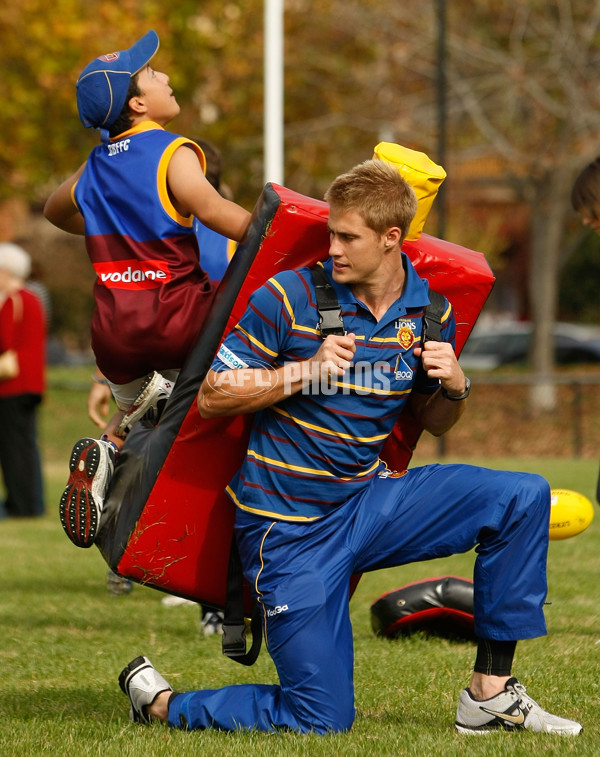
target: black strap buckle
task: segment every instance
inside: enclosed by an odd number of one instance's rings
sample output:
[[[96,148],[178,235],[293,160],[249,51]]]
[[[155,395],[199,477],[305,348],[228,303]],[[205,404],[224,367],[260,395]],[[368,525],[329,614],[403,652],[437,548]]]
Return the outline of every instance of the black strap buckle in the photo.
[[[235,621],[229,622],[225,620],[222,625],[223,634],[222,641],[222,650],[225,655],[233,658],[242,656],[246,654],[246,631],[245,622],[240,623]]]
[[[430,304],[425,311],[423,326],[423,343],[426,341],[442,341],[442,322],[445,306],[445,298],[440,294],[433,290],[429,290]]]
[[[310,269],[315,288],[317,303],[317,308],[319,315],[319,331],[323,340],[330,334],[337,335],[344,335],[346,333],[340,307],[335,290],[330,281],[322,265],[316,264]]]
[[[330,334],[341,335],[345,334],[344,324],[339,307],[335,309],[325,310],[319,309],[319,330],[323,339]]]
[[[254,664],[259,654],[262,642],[262,616],[259,605],[254,601],[250,626],[252,637],[252,644],[247,652],[246,637],[246,623],[244,615],[244,582],[241,562],[234,534],[232,538],[228,569],[226,598],[224,612],[222,647],[223,654],[235,661],[248,666]]]

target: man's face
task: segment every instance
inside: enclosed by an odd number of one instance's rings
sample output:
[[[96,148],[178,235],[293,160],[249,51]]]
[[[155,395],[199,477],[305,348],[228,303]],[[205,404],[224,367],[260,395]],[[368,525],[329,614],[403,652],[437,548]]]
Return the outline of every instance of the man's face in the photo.
[[[330,242],[329,255],[333,261],[333,267],[332,272],[334,280],[345,285],[359,284],[368,284],[375,280],[380,273],[384,258],[385,244],[385,235],[379,235],[365,224],[361,214],[355,210],[341,212],[330,208],[328,227],[330,234]]]
[[[171,120],[179,114],[180,108],[170,87],[168,75],[155,71],[148,65],[138,73],[138,86],[142,93],[139,99],[143,101],[147,109],[147,116],[161,125]]]

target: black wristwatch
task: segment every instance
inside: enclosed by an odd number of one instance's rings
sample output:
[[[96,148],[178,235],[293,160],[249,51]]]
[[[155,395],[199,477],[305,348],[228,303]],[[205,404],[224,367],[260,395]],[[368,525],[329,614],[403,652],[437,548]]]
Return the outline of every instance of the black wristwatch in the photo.
[[[442,395],[447,399],[451,401],[460,401],[465,399],[469,396],[471,384],[469,377],[465,377],[465,389],[463,393],[457,396],[453,395],[449,395],[445,388],[442,385],[441,390]]]

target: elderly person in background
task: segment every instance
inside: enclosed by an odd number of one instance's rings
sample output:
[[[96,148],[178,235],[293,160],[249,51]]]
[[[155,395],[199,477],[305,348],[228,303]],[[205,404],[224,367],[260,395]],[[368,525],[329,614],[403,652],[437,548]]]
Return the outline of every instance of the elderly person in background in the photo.
[[[42,306],[38,298],[24,286],[30,273],[31,263],[29,255],[17,245],[6,242],[0,244],[0,429],[0,466],[6,494],[5,502],[0,501],[0,516],[30,517],[43,515],[44,508],[41,464],[37,438],[37,410],[45,389],[46,339],[46,323]]]

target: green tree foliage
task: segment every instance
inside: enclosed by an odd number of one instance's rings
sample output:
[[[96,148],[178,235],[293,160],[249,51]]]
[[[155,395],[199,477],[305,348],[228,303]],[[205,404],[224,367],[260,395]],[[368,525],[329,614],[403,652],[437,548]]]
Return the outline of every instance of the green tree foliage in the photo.
[[[88,0],[84,3],[76,0],[57,0],[51,5],[40,0],[24,0],[18,3],[5,3],[0,6],[0,58],[3,74],[3,99],[0,121],[2,136],[0,147],[0,199],[20,194],[31,200],[44,199],[48,185],[53,186],[58,177],[74,170],[82,162],[93,143],[93,137],[84,131],[77,116],[74,86],[77,74],[95,55],[113,50],[123,45],[123,39],[134,40],[139,35],[140,23],[135,0],[126,0],[118,4]]]
[[[574,175],[597,149],[600,138],[599,101],[596,84],[600,70],[600,2],[589,0],[536,0],[526,3],[485,0],[472,6],[470,14],[460,27],[453,24],[451,55],[451,93],[457,112],[455,121],[462,125],[464,137],[457,144],[457,152],[480,148],[502,160],[504,178],[511,182],[515,195],[531,209],[529,297],[535,330],[530,361],[538,377],[531,396],[532,405],[537,409],[553,411],[556,395],[547,380],[554,366],[552,331],[558,304],[559,273],[566,249],[565,232],[569,218],[569,191]]]
[[[82,129],[76,114],[74,83],[80,70],[95,55],[129,45],[151,26],[158,31],[162,44],[154,63],[169,74],[183,111],[171,128],[183,133],[212,139],[223,151],[230,185],[251,205],[262,185],[263,95],[263,1],[184,0],[172,5],[149,0],[58,0],[51,6],[38,0],[25,0],[0,6],[0,54],[5,86],[1,122],[3,138],[0,148],[1,193],[41,198],[57,178],[81,163],[97,137]],[[449,153],[453,162],[484,149],[495,153],[525,200],[532,201],[535,184],[544,186],[558,160],[578,164],[598,138],[596,83],[600,63],[598,33],[600,3],[584,0],[521,3],[516,0],[447,1],[448,55]],[[393,4],[370,0],[287,0],[285,7],[285,135],[286,183],[299,191],[320,193],[331,176],[369,155],[379,139],[388,138],[435,155],[438,125],[435,98],[436,62],[436,3],[416,0]]]
[[[17,193],[41,201],[56,182],[82,162],[96,139],[94,132],[83,130],[77,116],[74,83],[79,72],[95,55],[128,46],[150,27],[157,29],[162,43],[155,60],[156,67],[168,73],[183,111],[171,128],[187,135],[208,137],[223,150],[226,178],[239,201],[251,208],[263,186],[263,1],[249,0],[245,3],[182,0],[173,6],[146,0],[88,0],[58,0],[51,8],[38,0],[25,0],[21,3],[0,8],[0,61],[6,74],[4,107],[0,119],[4,138],[0,150],[1,198]],[[375,144],[386,134],[393,138],[400,129],[404,140],[429,151],[425,128],[415,131],[406,107],[406,98],[420,95],[431,101],[431,79],[424,81],[421,73],[403,69],[410,56],[409,41],[401,30],[397,40],[380,2],[288,0],[285,7],[285,58],[286,184],[303,193],[321,195],[330,178],[359,160],[370,157]],[[427,27],[432,28],[433,13],[429,8]],[[432,55],[430,44],[419,55]]]
[[[239,202],[251,210],[263,186],[263,16],[265,0],[181,0],[174,4],[146,0],[57,0],[51,5],[37,0],[0,5],[0,63],[3,71],[4,95],[0,119],[0,199],[19,196],[38,203],[84,160],[98,136],[81,126],[76,111],[74,83],[80,70],[96,55],[128,46],[149,28],[155,28],[162,41],[154,66],[168,73],[183,111],[170,127],[179,133],[211,139],[223,152],[224,177]],[[598,81],[600,77],[600,0],[477,0],[447,0],[447,189],[451,189],[460,167],[483,158],[495,167],[499,183],[511,185],[514,196],[531,209],[532,272],[530,294],[535,320],[544,327],[535,343],[543,348],[535,361],[545,371],[551,369],[550,332],[556,311],[558,274],[563,254],[570,181],[600,145]],[[291,189],[319,198],[332,177],[371,155],[374,145],[383,139],[427,152],[435,161],[439,129],[436,92],[439,1],[425,0],[385,3],[375,0],[285,0],[285,182]],[[497,236],[503,220],[463,212],[461,195],[448,192],[450,239],[488,252],[498,249]]]

